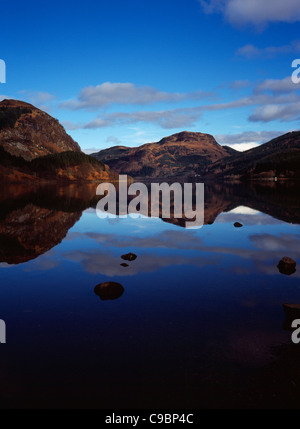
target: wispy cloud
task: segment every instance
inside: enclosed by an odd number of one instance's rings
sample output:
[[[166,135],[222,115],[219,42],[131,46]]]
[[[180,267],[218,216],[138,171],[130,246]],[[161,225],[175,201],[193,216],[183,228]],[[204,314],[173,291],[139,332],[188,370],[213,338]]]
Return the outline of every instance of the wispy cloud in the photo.
[[[113,143],[117,145],[119,145],[121,143],[119,139],[118,138],[113,136],[109,136],[108,138],[107,136],[106,142],[109,143]]]
[[[89,110],[96,110],[105,106],[109,106],[114,104],[137,105],[149,105],[160,102],[178,102],[189,99],[189,100],[194,99],[198,100],[203,98],[212,96],[212,92],[198,91],[190,93],[172,93],[164,92],[149,86],[137,86],[132,83],[116,83],[106,82],[97,86],[90,86],[82,89],[78,95],[77,98],[60,103],[60,108],[72,110],[84,109]]]
[[[262,82],[257,84],[254,90],[255,93],[272,92],[270,93],[277,94],[281,94],[293,92],[298,91],[300,90],[300,86],[293,83],[291,77],[289,76],[283,79],[267,79]]]
[[[56,96],[47,92],[41,91],[32,91],[22,90],[24,91],[20,91],[20,93],[24,99],[26,101],[27,101],[42,110],[47,111],[51,111],[53,107],[52,103],[56,98]]]
[[[291,121],[300,119],[300,101],[294,103],[286,105],[270,105],[270,104],[256,108],[254,112],[250,115],[249,120],[252,122],[270,122],[275,120],[279,120],[282,122]]]
[[[250,24],[262,28],[270,23],[281,22],[286,22],[291,23],[300,21],[300,15],[299,0],[274,0],[266,2],[259,0],[199,0],[203,7],[205,13],[222,13],[227,21],[234,25],[240,26],[241,25]]]
[[[236,53],[237,55],[242,56],[246,58],[251,59],[259,57],[271,58],[281,54],[288,54],[292,53],[296,55],[300,52],[300,41],[294,41],[289,44],[281,46],[270,46],[262,48],[259,48],[251,44],[246,45],[238,49]]]
[[[298,94],[300,87],[292,82],[291,77],[287,77],[283,79],[268,79],[257,84],[254,89],[254,94],[263,95],[271,94],[271,99],[267,100],[255,109],[253,113],[249,117],[250,122],[270,122],[275,120],[279,120],[282,122],[297,120],[300,118],[300,98]]]
[[[289,121],[298,118],[300,98],[298,94],[299,86],[292,83],[291,78],[288,77],[283,79],[269,79],[256,83],[250,95],[227,102],[220,103],[206,104],[194,107],[155,111],[141,110],[130,112],[122,112],[104,113],[95,117],[93,120],[84,124],[76,124],[69,122],[65,122],[64,125],[68,130],[83,129],[98,129],[113,126],[129,125],[139,123],[148,123],[160,126],[165,129],[174,129],[195,126],[205,112],[212,112],[225,110],[238,109],[256,106],[255,110],[249,117],[250,121],[254,122],[261,120],[266,122],[278,119],[282,121]],[[249,81],[236,81],[230,85],[236,88],[251,85]],[[243,143],[254,143],[252,141]],[[280,117],[281,112],[284,114]]]
[[[0,102],[6,99],[13,99],[15,98],[7,95],[0,95]]]

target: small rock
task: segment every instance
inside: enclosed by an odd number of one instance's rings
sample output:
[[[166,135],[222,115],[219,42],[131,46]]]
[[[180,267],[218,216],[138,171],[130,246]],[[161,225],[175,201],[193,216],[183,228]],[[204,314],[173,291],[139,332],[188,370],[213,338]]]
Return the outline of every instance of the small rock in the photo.
[[[277,266],[280,273],[287,275],[291,275],[295,273],[296,271],[296,262],[292,259],[288,257],[283,257]]]
[[[123,267],[128,267],[130,266],[126,263],[119,264]]]
[[[299,319],[300,319],[300,305],[294,304],[283,304],[284,311],[286,316],[286,319],[284,323],[284,329],[288,331],[293,331],[292,324],[294,320]]]
[[[234,227],[239,228],[243,227],[243,224],[242,224],[238,222],[236,222],[235,224],[234,222]]]
[[[137,259],[137,256],[135,254],[131,253],[124,255],[121,256],[121,257],[123,260],[128,261],[133,261]]]
[[[94,292],[97,296],[99,296],[101,300],[105,301],[106,300],[113,300],[117,299],[122,296],[123,292],[124,294],[124,289],[122,285],[118,283],[114,282],[105,282],[100,284],[95,287]]]

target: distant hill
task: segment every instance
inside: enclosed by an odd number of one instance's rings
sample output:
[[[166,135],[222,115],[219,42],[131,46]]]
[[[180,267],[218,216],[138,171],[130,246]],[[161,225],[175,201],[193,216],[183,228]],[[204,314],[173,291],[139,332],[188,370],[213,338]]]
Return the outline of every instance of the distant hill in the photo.
[[[215,163],[206,170],[206,175],[216,178],[218,177],[230,179],[231,178],[258,179],[263,178],[283,178],[300,179],[300,131],[288,133],[250,150],[233,154],[231,157],[220,160]]]
[[[162,178],[185,176],[190,175],[201,174],[205,171],[215,162],[230,156],[236,151],[218,144],[212,135],[207,134],[190,132],[183,132],[167,137],[156,143],[150,143],[134,148],[130,148],[122,146],[116,146],[91,155],[105,163],[113,169],[122,174],[127,174],[133,177]]]
[[[82,153],[80,147],[66,132],[59,122],[46,113],[27,103],[15,100],[5,100],[0,103],[0,182],[11,182],[15,183],[43,181],[60,181],[60,182],[113,180],[117,178],[117,174],[111,171],[109,167],[92,157]]]
[[[211,135],[199,133],[184,132],[167,137],[156,143],[146,144],[137,148],[130,148],[122,146],[116,146],[91,155],[106,163],[121,174],[129,174],[136,178],[166,178],[190,176],[199,176],[204,179],[248,179],[287,178],[300,179],[300,131],[288,133],[260,146],[245,152],[239,152],[229,147],[219,145]]]

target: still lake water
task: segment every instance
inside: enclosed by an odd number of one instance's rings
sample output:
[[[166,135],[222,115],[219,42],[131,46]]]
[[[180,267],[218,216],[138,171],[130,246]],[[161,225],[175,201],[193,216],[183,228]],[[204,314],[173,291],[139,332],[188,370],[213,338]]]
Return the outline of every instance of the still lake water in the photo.
[[[66,407],[71,408],[180,408],[300,407],[300,345],[293,344],[285,322],[284,303],[300,304],[300,269],[290,276],[279,273],[277,265],[282,257],[289,256],[300,264],[300,186],[284,183],[270,183],[266,185],[205,185],[205,225],[199,230],[186,230],[175,220],[150,219],[99,219],[96,214],[95,186],[27,189],[16,187],[2,188],[0,200],[0,316],[7,324],[7,344],[0,344],[0,408]],[[125,292],[118,299],[103,301],[94,292],[95,286],[106,281],[121,282]],[[121,266],[121,255],[132,251],[139,257],[126,268]],[[234,228],[234,222],[242,222],[244,228]]]

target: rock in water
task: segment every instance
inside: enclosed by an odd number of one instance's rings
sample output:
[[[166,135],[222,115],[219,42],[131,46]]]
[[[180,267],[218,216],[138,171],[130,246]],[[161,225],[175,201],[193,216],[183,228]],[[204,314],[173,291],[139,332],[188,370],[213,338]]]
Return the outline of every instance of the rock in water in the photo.
[[[124,292],[124,288],[123,287],[120,283],[112,282],[105,282],[100,284],[95,287],[94,292],[97,296],[99,296],[101,300],[105,301],[106,300],[113,300],[117,299],[122,296]]]
[[[296,271],[296,262],[292,259],[288,257],[283,257],[277,266],[280,273],[287,275],[291,275],[295,273]]]
[[[127,268],[125,267],[129,267],[129,265],[127,263],[124,263],[120,264],[121,266]]]
[[[244,226],[240,223],[238,222],[237,222],[235,223],[234,224],[235,229],[236,228],[240,228]]]
[[[137,255],[136,255],[132,253],[128,253],[130,254],[122,255],[121,257],[123,260],[130,261],[130,262],[135,260],[137,259]]]
[[[284,329],[288,331],[293,331],[292,324],[294,320],[299,319],[300,319],[300,305],[294,304],[283,304],[284,311],[286,315],[286,319],[284,323]]]

